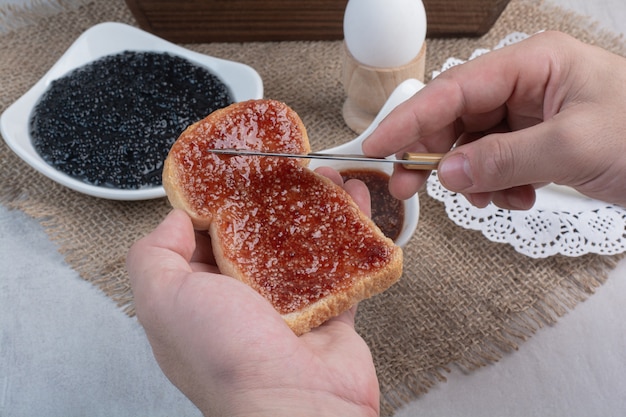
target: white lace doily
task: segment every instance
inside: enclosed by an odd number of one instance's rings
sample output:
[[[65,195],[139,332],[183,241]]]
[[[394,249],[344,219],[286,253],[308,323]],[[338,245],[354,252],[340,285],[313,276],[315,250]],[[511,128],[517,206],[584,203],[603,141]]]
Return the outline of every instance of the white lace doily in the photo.
[[[534,207],[527,211],[514,211],[501,209],[492,204],[482,209],[472,206],[462,195],[451,192],[442,187],[435,172],[428,178],[427,191],[430,196],[444,203],[448,216],[458,225],[467,229],[478,230],[491,241],[510,244],[516,251],[533,258],[543,258],[557,254],[574,257],[590,253],[607,255],[620,253],[626,251],[626,209],[586,197],[568,188],[552,184],[537,190],[537,199]],[[512,33],[502,40],[495,49],[520,41],[529,36],[523,33]],[[448,69],[465,61],[455,58],[449,58],[444,64],[440,72],[434,72],[433,77]],[[476,49],[469,60],[491,51],[486,49]]]
[[[529,37],[529,35],[525,33],[521,32],[514,32],[509,34],[498,43],[493,49],[495,50],[499,49],[505,46],[511,45],[525,39]],[[466,60],[459,59],[454,57],[449,57],[442,66],[442,69],[439,71],[433,71],[432,76],[434,78],[444,71],[452,67],[466,62]],[[486,49],[482,48],[480,49],[476,49],[470,56],[467,60],[471,60],[479,56],[491,51],[491,49]]]

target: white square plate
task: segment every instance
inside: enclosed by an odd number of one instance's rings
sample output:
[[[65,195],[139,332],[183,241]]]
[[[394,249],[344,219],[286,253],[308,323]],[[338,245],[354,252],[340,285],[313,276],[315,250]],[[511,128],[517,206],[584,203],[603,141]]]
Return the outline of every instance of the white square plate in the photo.
[[[63,76],[72,70],[105,56],[129,50],[134,51],[144,51],[167,52],[183,57],[210,70],[226,84],[236,102],[245,100],[262,98],[263,94],[262,80],[254,69],[246,65],[201,54],[181,47],[139,29],[120,23],[108,22],[94,26],[83,33],[44,76],[27,92],[9,107],[0,118],[0,131],[6,143],[17,155],[39,172],[53,180],[76,191],[96,197],[118,200],[141,200],[165,197],[163,186],[131,190],[94,186],[58,171],[42,159],[32,145],[29,129],[30,116],[35,106],[52,81]]]

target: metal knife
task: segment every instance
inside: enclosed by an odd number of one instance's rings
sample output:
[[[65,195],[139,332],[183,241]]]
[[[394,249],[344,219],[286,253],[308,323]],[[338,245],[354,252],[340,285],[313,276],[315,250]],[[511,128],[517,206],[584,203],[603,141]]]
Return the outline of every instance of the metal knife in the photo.
[[[400,164],[407,169],[418,170],[432,170],[436,169],[444,154],[436,153],[405,153],[401,159],[388,159],[384,158],[368,157],[364,155],[352,154],[309,153],[307,154],[296,154],[250,150],[232,149],[210,149],[207,151],[215,154],[235,156],[259,156],[274,157],[297,158],[315,159],[338,160],[343,161],[393,163]]]

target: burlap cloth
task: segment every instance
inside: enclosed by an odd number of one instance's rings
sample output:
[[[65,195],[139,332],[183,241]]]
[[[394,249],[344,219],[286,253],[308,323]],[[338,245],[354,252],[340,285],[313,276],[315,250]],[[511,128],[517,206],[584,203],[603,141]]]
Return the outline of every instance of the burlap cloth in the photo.
[[[382,414],[388,415],[405,403],[424,393],[438,381],[442,381],[452,365],[468,371],[495,361],[514,349],[542,326],[554,323],[558,318],[594,292],[606,279],[619,258],[589,255],[577,258],[556,256],[542,260],[534,260],[518,254],[508,245],[489,242],[479,232],[460,229],[447,218],[443,206],[423,193],[421,197],[421,218],[416,234],[405,250],[405,273],[400,282],[385,293],[361,304],[358,316],[358,329],[372,349],[380,380]],[[0,203],[23,211],[39,220],[68,262],[86,280],[91,282],[112,298],[129,314],[133,314],[132,297],[124,265],[126,253],[132,242],[151,231],[170,210],[166,199],[138,202],[107,201],[79,194],[54,183],[27,166],[2,143],[0,147]],[[340,79],[340,42],[286,42],[282,43],[215,44],[185,45],[192,49],[216,56],[243,62],[255,68],[263,78],[266,97],[285,101],[299,113],[308,129],[313,149],[318,150],[350,140],[355,136],[343,123],[340,111],[344,99]],[[102,21],[116,21],[136,25],[123,0],[110,0],[105,2],[92,2],[52,16],[29,11],[22,18],[38,24],[15,29],[0,37],[0,108],[1,112],[36,82],[83,31]],[[545,29],[557,29],[624,55],[625,48],[621,38],[596,30],[587,19],[548,6],[537,0],[513,0],[489,33],[479,39],[430,39],[428,43],[427,74],[438,68],[451,55],[465,60],[478,47],[492,47],[503,37],[513,31],[532,33]]]

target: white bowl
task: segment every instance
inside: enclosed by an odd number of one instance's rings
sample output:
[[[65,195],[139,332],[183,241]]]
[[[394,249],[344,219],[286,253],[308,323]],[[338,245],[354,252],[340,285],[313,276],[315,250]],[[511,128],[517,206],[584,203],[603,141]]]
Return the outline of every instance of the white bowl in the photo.
[[[383,119],[397,106],[412,96],[425,85],[416,79],[409,79],[400,84],[393,92],[369,127],[360,135],[351,141],[335,147],[321,151],[320,153],[362,154],[361,146],[364,139],[368,137]],[[409,199],[403,201],[404,207],[404,221],[399,235],[395,240],[396,244],[403,247],[411,238],[417,226],[419,217],[419,196],[416,194]],[[327,166],[339,171],[351,169],[367,169],[378,170],[390,175],[393,171],[393,163],[371,162],[360,162],[329,160],[317,160],[313,159],[308,166],[313,169],[323,166]]]
[[[32,145],[29,130],[29,122],[32,110],[52,81],[63,76],[72,70],[107,55],[119,53],[127,50],[142,51],[168,52],[185,58],[207,68],[221,79],[228,86],[235,102],[263,97],[262,80],[257,72],[249,66],[239,63],[216,58],[185,49],[139,29],[120,23],[107,22],[94,26],[83,33],[44,76],[26,93],[10,106],[0,117],[0,131],[6,143],[17,155],[39,172],[53,180],[76,191],[96,197],[118,200],[140,200],[164,197],[165,192],[162,186],[131,190],[102,187],[91,185],[58,171],[42,159]]]

